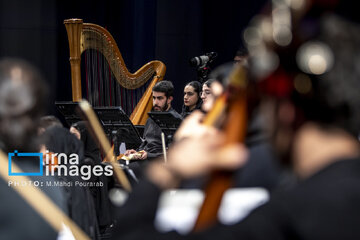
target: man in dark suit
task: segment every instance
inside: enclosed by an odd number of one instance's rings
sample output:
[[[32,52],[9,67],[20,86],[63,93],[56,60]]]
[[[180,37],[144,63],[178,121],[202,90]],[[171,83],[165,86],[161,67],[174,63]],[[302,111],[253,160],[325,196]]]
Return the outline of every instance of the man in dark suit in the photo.
[[[131,149],[126,151],[125,155],[128,156],[133,153],[134,155],[134,159],[144,160],[146,159],[150,160],[160,156],[163,154],[161,136],[161,128],[150,118],[146,121],[143,137],[145,141],[139,146],[138,151]],[[173,95],[174,89],[173,84],[169,81],[164,80],[159,82],[154,86],[152,90],[153,100],[153,106],[152,111],[163,112],[169,112],[176,116],[176,117],[181,118],[181,115],[174,110],[171,106],[171,103],[173,99]],[[141,154],[134,154],[138,152]]]

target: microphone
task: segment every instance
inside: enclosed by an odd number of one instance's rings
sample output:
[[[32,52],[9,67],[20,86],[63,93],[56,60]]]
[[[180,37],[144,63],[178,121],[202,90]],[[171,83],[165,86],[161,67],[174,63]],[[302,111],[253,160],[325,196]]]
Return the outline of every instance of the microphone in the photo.
[[[206,66],[207,64],[212,62],[217,56],[217,53],[215,52],[209,52],[211,53],[207,53],[201,56],[191,58],[190,61],[190,66],[202,68]]]

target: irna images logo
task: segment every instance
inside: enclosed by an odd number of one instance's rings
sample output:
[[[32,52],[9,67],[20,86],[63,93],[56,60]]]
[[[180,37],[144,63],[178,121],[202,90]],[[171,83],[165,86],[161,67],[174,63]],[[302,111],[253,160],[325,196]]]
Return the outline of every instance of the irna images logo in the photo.
[[[64,153],[49,153],[47,150],[45,155],[42,153],[19,153],[16,149],[13,153],[8,153],[9,163],[9,176],[43,176],[44,171],[46,176],[80,176],[84,180],[89,180],[93,176],[99,176],[103,175],[108,176],[113,176],[113,167],[110,165],[101,166],[103,165],[79,165],[79,157],[77,154],[73,153],[68,156]],[[35,159],[33,160],[39,161],[39,172],[21,172],[17,173],[12,171],[12,158],[15,157],[20,160],[21,157],[31,157]]]

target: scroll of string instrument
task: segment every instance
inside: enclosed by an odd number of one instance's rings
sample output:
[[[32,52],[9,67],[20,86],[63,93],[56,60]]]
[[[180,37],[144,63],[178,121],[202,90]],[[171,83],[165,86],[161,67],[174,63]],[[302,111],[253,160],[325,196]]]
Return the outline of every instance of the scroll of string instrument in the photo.
[[[247,97],[246,90],[247,86],[246,71],[241,65],[234,68],[229,77],[229,83],[225,91],[216,101],[213,108],[205,117],[203,124],[207,126],[212,126],[221,129],[225,135],[225,140],[224,147],[230,144],[244,142],[246,133],[247,117]],[[225,171],[216,171],[211,174],[210,180],[207,185],[205,191],[205,198],[196,222],[194,227],[194,231],[200,231],[215,223],[218,209],[220,205],[223,194],[231,185],[231,172]]]

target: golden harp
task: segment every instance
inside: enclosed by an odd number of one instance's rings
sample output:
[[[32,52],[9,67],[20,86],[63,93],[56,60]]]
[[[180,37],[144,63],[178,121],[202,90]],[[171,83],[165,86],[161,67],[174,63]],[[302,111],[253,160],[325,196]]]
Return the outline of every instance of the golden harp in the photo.
[[[69,44],[72,86],[72,100],[77,103],[83,99],[82,90],[86,91],[86,97],[92,106],[121,106],[126,113],[130,115],[130,119],[134,125],[144,125],[148,117],[147,114],[152,108],[152,87],[159,81],[163,79],[166,71],[166,67],[161,61],[151,61],[143,66],[134,73],[130,73],[126,67],[124,61],[115,41],[110,33],[105,29],[98,25],[87,23],[83,23],[83,19],[68,19],[64,21],[67,31]],[[85,79],[81,80],[82,71],[80,67],[82,63],[85,65]],[[84,55],[85,60],[83,62],[80,55]],[[98,67],[94,71],[93,67]]]

